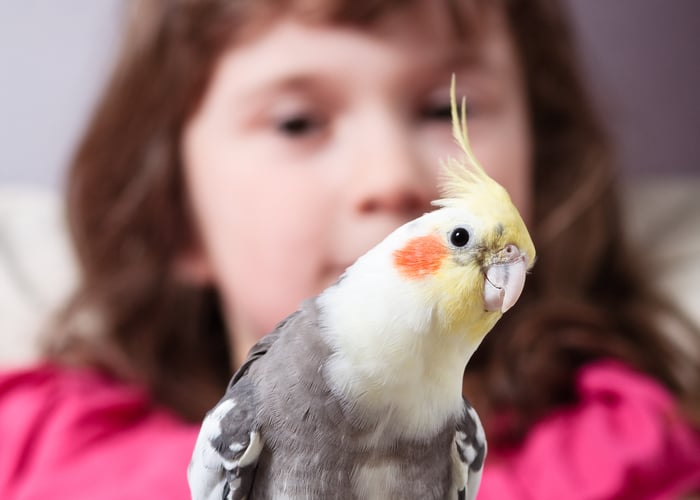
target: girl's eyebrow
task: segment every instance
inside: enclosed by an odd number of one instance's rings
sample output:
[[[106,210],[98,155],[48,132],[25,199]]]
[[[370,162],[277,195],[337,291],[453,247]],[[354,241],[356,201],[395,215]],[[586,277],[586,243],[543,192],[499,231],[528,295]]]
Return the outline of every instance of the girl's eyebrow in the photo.
[[[453,68],[460,67],[466,69],[471,69],[483,71],[486,76],[499,78],[507,75],[507,66],[499,63],[491,57],[486,56],[484,50],[477,50],[470,47],[469,49],[461,50],[445,59],[444,64],[448,67]]]
[[[508,77],[507,68],[485,55],[483,50],[477,45],[454,44],[454,46],[437,54],[419,54],[411,71],[419,79],[424,78],[428,75],[437,74],[447,78],[446,84],[449,84],[450,73],[468,72],[479,72],[483,77],[496,79]]]
[[[235,97],[236,107],[236,115],[246,123],[255,123],[277,106],[279,98],[299,99],[303,101],[311,98],[315,104],[323,106],[333,103],[338,102],[337,81],[328,75],[312,72],[283,74],[272,76],[240,90]]]
[[[328,90],[333,88],[335,78],[326,74],[319,72],[301,72],[287,75],[281,75],[277,77],[270,77],[267,81],[255,84],[244,90],[237,96],[245,102],[252,105],[256,104],[260,101],[264,101],[272,95],[287,94],[295,94],[299,95],[308,94],[313,94],[316,99],[332,98]]]
[[[295,68],[288,71],[283,70],[276,74],[269,75],[257,82],[252,83],[237,94],[237,101],[244,103],[245,107],[262,105],[270,96],[284,94],[304,96],[312,94],[315,100],[330,101],[335,99],[334,90],[342,87],[343,76],[320,68]],[[463,45],[459,45],[446,51],[441,51],[437,54],[418,53],[406,73],[406,79],[413,84],[441,78],[448,84],[451,73],[476,71],[490,79],[496,79],[506,77],[503,67],[483,56],[482,51]]]

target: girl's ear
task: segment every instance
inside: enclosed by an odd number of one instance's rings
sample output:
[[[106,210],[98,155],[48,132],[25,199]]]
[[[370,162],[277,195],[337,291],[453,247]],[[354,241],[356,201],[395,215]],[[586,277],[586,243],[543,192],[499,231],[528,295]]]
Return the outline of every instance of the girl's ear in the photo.
[[[198,286],[210,285],[214,283],[214,273],[208,257],[200,245],[194,247],[188,248],[179,256],[175,259],[174,266],[174,273],[177,278],[186,283]]]

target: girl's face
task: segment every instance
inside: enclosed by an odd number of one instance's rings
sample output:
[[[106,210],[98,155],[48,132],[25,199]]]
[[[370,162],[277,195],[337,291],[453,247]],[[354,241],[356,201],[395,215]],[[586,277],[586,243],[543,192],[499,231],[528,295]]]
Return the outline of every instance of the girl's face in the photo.
[[[315,295],[335,280],[349,264],[401,224],[431,209],[430,201],[438,197],[436,186],[440,159],[459,153],[451,135],[449,88],[451,74],[456,72],[458,96],[467,95],[470,138],[475,154],[488,172],[506,187],[527,220],[530,207],[530,140],[524,90],[515,54],[503,20],[495,14],[484,20],[483,33],[473,42],[456,42],[451,23],[439,2],[426,1],[413,8],[392,13],[370,31],[346,27],[309,25],[290,18],[282,19],[245,44],[235,46],[223,54],[199,109],[185,128],[183,151],[187,184],[200,240],[198,248],[183,258],[183,269],[199,280],[211,280],[221,292],[238,366],[252,344],[298,306],[304,298]]]

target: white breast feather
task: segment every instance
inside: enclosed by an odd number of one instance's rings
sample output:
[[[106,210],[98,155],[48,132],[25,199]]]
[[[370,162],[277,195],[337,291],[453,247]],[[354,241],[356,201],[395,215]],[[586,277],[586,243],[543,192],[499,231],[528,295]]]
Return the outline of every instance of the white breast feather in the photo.
[[[339,395],[356,400],[379,415],[391,414],[394,420],[389,430],[404,438],[429,438],[442,428],[445,422],[462,412],[461,382],[463,369],[474,350],[464,335],[440,335],[435,332],[437,325],[432,307],[426,303],[427,291],[421,281],[409,282],[395,271],[392,261],[392,251],[406,235],[397,231],[352,266],[339,284],[326,290],[319,298],[324,323],[323,336],[336,351],[326,368],[330,384]]]

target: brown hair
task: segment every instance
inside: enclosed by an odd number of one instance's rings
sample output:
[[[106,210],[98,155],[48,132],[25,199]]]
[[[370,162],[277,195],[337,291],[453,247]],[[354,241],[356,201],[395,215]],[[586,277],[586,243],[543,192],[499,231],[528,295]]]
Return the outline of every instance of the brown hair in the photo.
[[[178,278],[172,261],[196,241],[185,194],[179,150],[182,127],[198,106],[219,55],[232,42],[250,34],[281,11],[317,16],[322,21],[365,24],[407,1],[237,1],[175,0],[138,2],[118,65],[74,158],[68,181],[68,218],[83,274],[81,286],[62,316],[59,329],[48,341],[49,354],[64,361],[94,364],[121,377],[145,383],[155,397],[188,419],[199,419],[222,394],[231,373],[225,330],[215,290],[199,288]],[[557,1],[502,1],[524,71],[535,141],[535,239],[540,258],[521,302],[488,337],[468,367],[465,390],[489,422],[495,413],[513,416],[506,427],[491,430],[497,440],[517,439],[535,419],[552,407],[574,400],[574,373],[583,363],[598,357],[617,357],[663,381],[691,409],[697,409],[700,388],[698,360],[687,356],[655,328],[651,314],[660,310],[660,302],[650,298],[622,242],[609,144],[581,84],[569,30]],[[471,2],[445,1],[453,10]]]

